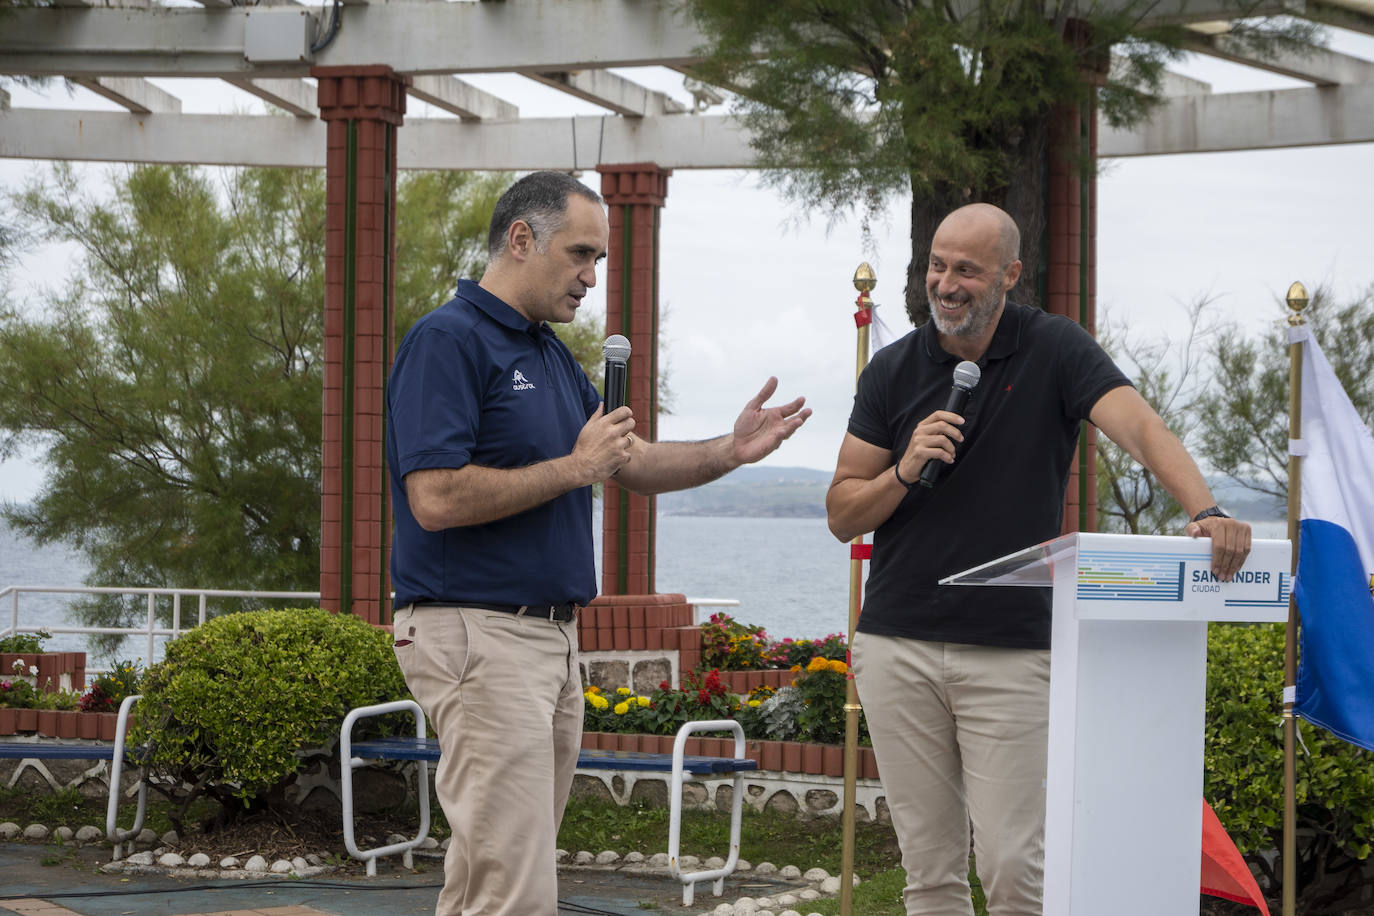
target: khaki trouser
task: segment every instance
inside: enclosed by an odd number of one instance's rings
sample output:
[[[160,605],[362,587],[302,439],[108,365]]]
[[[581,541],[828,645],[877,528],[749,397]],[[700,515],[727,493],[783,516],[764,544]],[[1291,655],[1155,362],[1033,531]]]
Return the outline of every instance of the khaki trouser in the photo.
[[[553,916],[557,910],[556,836],[572,784],[581,738],[583,704],[577,658],[576,622],[559,623],[496,611],[428,606],[398,609],[394,618],[395,652],[407,684],[437,733],[442,752],[435,779],[437,796],[453,832],[445,863],[445,884],[436,904],[436,916]]]
[[[1047,748],[1049,652],[930,642],[860,633],[854,639],[852,656],[855,676],[908,880],[904,895],[907,916],[973,916],[967,873],[971,823],[977,870],[987,895],[989,916],[1041,916],[1044,804]]]

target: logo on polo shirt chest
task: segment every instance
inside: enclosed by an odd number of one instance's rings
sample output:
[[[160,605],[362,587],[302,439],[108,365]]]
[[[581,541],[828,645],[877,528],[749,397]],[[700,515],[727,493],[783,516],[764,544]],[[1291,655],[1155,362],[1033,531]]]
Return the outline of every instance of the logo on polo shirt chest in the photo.
[[[512,380],[512,390],[519,391],[534,389],[536,387],[533,383],[529,382],[520,370],[516,369],[513,373]]]

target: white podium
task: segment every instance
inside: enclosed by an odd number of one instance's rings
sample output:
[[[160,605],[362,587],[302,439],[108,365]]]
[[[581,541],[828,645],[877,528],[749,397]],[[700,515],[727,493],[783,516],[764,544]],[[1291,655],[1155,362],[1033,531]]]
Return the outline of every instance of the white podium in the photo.
[[[1054,588],[1046,807],[1044,916],[1180,916],[1199,912],[1207,622],[1212,621],[1259,622],[1286,620],[1291,585],[1289,540],[1255,540],[1244,568],[1230,584],[1211,577],[1209,539],[1080,533],[1067,535],[941,580],[941,584],[1047,587]]]

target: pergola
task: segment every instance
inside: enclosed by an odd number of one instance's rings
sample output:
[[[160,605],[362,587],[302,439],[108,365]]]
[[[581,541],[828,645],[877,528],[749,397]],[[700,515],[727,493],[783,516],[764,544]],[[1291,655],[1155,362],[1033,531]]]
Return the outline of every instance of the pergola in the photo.
[[[656,425],[659,220],[672,170],[753,167],[748,134],[719,106],[724,94],[692,78],[703,38],[668,0],[408,0],[386,3],[340,0],[323,7],[268,0],[253,7],[217,0],[175,6],[154,0],[54,0],[51,6],[6,9],[0,17],[0,76],[63,76],[127,109],[126,113],[13,107],[0,87],[0,158],[325,168],[328,182],[321,590],[325,605],[387,620],[389,511],[381,448],[383,388],[393,346],[391,313],[395,170],[598,170],[613,227],[607,273],[607,333],[625,333],[639,358],[631,361],[629,402],[652,438]],[[1170,74],[1167,100],[1148,123],[1129,133],[1083,123],[1067,112],[1060,130],[1086,134],[1100,158],[1374,142],[1374,61],[1316,47],[1259,59],[1230,35],[1235,4],[1217,0],[1163,0],[1150,6],[1150,17],[1185,22],[1192,32],[1191,51],[1301,80],[1303,88],[1214,94],[1206,83]],[[1096,185],[1063,162],[1051,169],[1048,308],[1092,322]],[[654,593],[654,503],[605,485],[603,594],[644,597]],[[513,73],[604,109],[605,114],[534,118],[464,77]],[[181,99],[148,79],[219,79],[270,103],[276,114],[181,114]],[[1284,13],[1374,36],[1374,0],[1260,0],[1250,14]],[[665,67],[682,73],[695,104],[687,105],[611,70]],[[426,102],[444,116],[405,117],[407,97]],[[1091,501],[1091,469],[1080,487],[1070,485],[1070,503]]]

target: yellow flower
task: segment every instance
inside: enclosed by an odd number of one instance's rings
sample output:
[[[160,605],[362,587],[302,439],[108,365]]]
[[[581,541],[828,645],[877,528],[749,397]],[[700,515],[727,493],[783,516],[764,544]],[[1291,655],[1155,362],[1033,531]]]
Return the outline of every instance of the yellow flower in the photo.
[[[592,705],[599,710],[603,710],[609,707],[610,705],[609,701],[598,695],[590,698]]]
[[[643,696],[638,696],[636,699],[637,704],[642,708],[648,708],[650,705],[650,698]]]
[[[601,692],[599,687],[592,685],[587,688],[585,692],[590,695],[596,695]]]
[[[623,696],[628,696],[633,692],[627,687],[620,687],[616,689],[616,694]]]
[[[613,710],[616,715],[625,715],[629,710],[629,702],[622,702],[615,705]]]
[[[848,670],[846,663],[839,660],[831,660],[828,666],[830,670],[840,674],[846,674]]]
[[[807,668],[807,672],[813,672],[830,670],[829,660],[820,656],[813,658]]]
[[[789,671],[793,673],[799,673],[802,669],[800,664],[796,664],[790,667]]]
[[[762,704],[760,700],[755,699],[748,701],[748,706],[752,708],[758,707]]]

